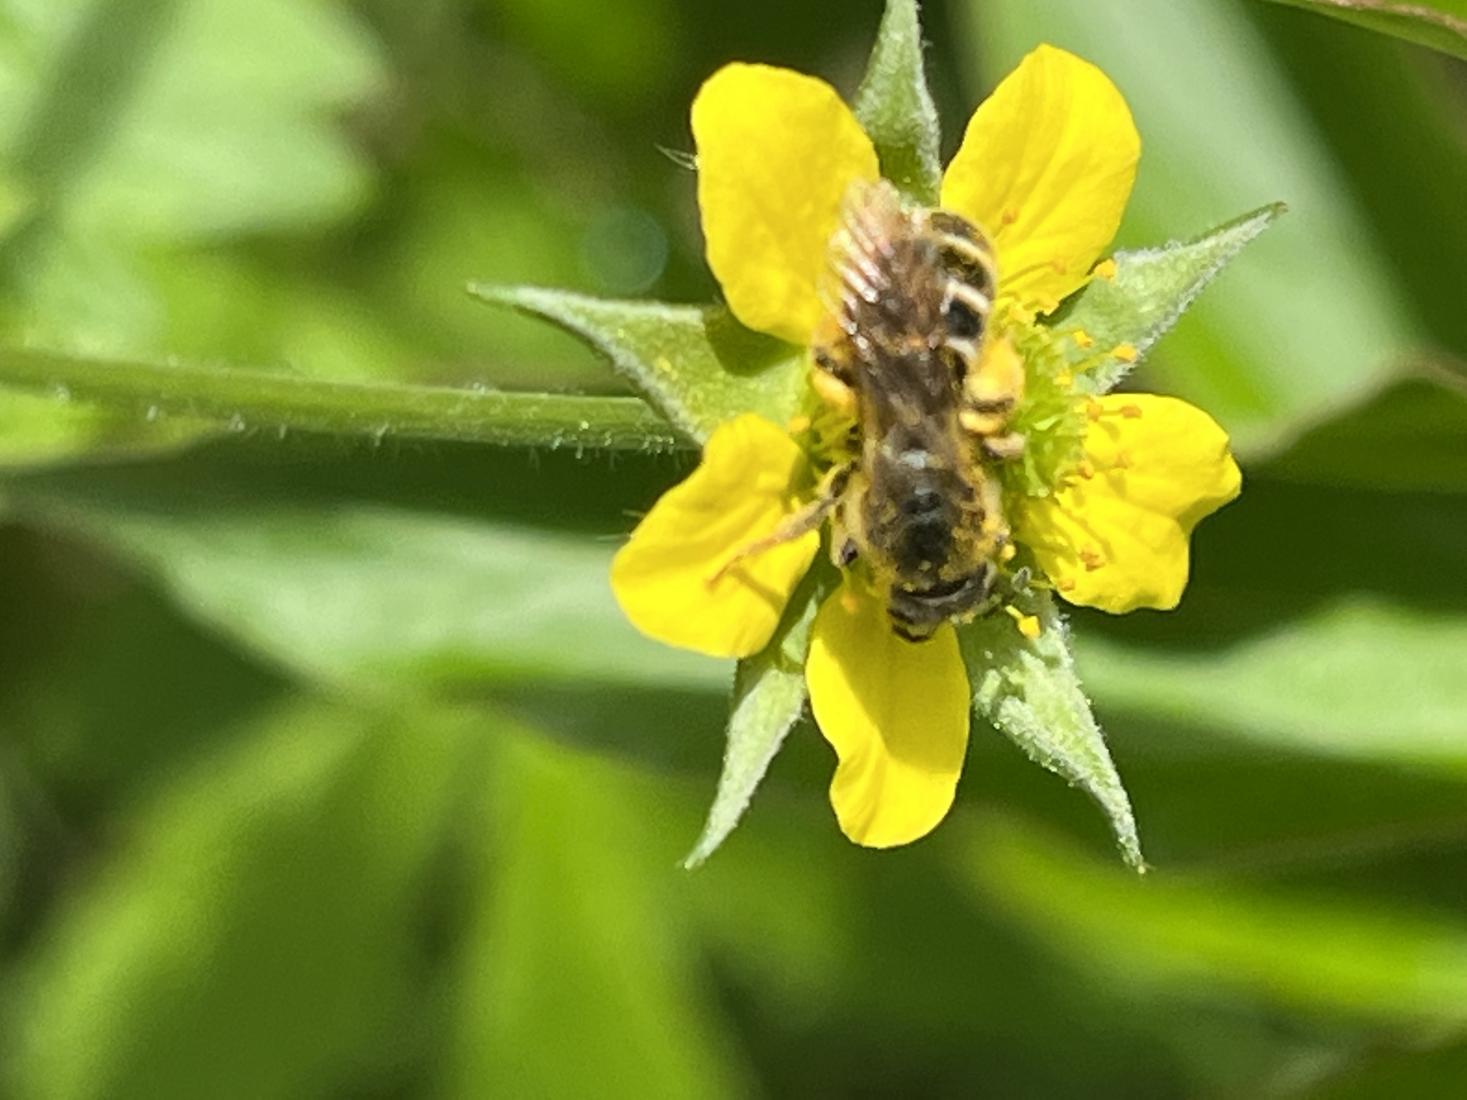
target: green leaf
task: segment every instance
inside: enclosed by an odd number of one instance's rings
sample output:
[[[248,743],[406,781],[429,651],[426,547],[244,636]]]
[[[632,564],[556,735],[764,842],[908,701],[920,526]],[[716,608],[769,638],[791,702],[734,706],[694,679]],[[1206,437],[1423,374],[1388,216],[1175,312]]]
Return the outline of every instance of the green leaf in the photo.
[[[1076,852],[1065,841],[1027,823],[989,818],[972,839],[966,864],[987,902],[1039,935],[1078,964],[1114,981],[1158,983],[1190,994],[1232,999],[1241,993],[1300,1011],[1420,1023],[1467,1023],[1467,927],[1445,916],[1398,906],[1366,905],[1349,898],[1331,899],[1277,889],[1248,888],[1223,881],[1180,880],[1159,872],[1140,883]]]
[[[461,963],[447,1069],[447,1096],[733,1097],[751,1095],[751,1084],[724,1027],[699,964],[676,874],[649,853],[670,800],[664,789],[591,758],[528,737],[502,742],[490,808],[492,828],[466,956]]]
[[[1270,478],[1331,487],[1348,486],[1390,492],[1467,493],[1467,449],[1462,445],[1467,436],[1467,381],[1460,372],[1441,369],[1401,378],[1359,404],[1306,431],[1286,453],[1269,462],[1262,472]]]
[[[1247,214],[1191,241],[1144,250],[1120,252],[1114,256],[1117,270],[1113,279],[1098,278],[1053,322],[1058,331],[1084,330],[1102,350],[1129,343],[1141,356],[1178,322],[1206,286],[1286,209],[1280,203]],[[1131,368],[1131,364],[1110,356],[1101,368],[1087,372],[1079,379],[1089,392],[1100,394],[1111,390]]]
[[[804,674],[810,630],[816,611],[833,584],[829,569],[817,566],[805,579],[792,598],[776,635],[760,654],[738,662],[724,760],[716,794],[702,833],[683,866],[691,870],[705,862],[734,830],[787,735],[803,713],[807,696]]]
[[[1198,653],[1119,645],[1087,635],[1079,648],[1079,665],[1104,709],[1139,714],[1183,728],[1210,730],[1299,752],[1410,763],[1461,773],[1467,764],[1461,717],[1467,710],[1467,679],[1462,676],[1461,655],[1467,651],[1467,615],[1416,611],[1369,597],[1343,597],[1323,608],[1235,644]]]
[[[358,504],[273,507],[217,497],[206,488],[123,501],[104,488],[95,498],[76,494],[57,501],[16,489],[31,522],[63,525],[98,538],[144,567],[194,616],[265,657],[328,683],[371,693],[462,692],[543,677],[603,685],[652,683],[695,690],[723,690],[727,666],[648,641],[631,628],[614,603],[607,578],[614,543],[582,536],[558,535],[488,522]]]
[[[878,151],[882,174],[918,202],[933,207],[938,203],[942,173],[939,118],[927,84],[917,0],[888,0],[865,76],[857,94],[854,107],[856,115]]]
[[[244,9],[228,0],[156,0],[124,4],[79,0],[48,5],[44,12],[6,0],[10,25],[26,62],[12,113],[12,141],[2,143],[24,179],[50,200],[37,211],[54,224],[78,228],[106,227],[109,235],[170,242],[237,232],[321,224],[355,208],[366,196],[366,163],[329,121],[332,114],[359,101],[384,81],[376,46],[352,17],[343,12],[280,0],[261,0]]]
[[[418,715],[399,721],[373,721],[347,711],[305,706],[284,710],[245,731],[230,750],[203,760],[128,819],[108,825],[119,850],[94,853],[99,864],[75,882],[20,971],[6,982],[7,1017],[20,1025],[7,1056],[7,1095],[74,1100],[123,1096],[304,1096],[333,1094],[371,1065],[404,1056],[422,928],[415,926],[419,891],[444,827],[474,780],[476,747],[485,737],[485,716]]]
[[[1226,426],[1240,453],[1276,451],[1317,420],[1322,409],[1341,407],[1372,391],[1423,338],[1414,302],[1374,242],[1372,222],[1252,20],[1240,4],[1137,0],[1111,18],[1097,20],[1094,0],[986,0],[961,6],[973,48],[982,52],[987,80],[996,81],[1040,40],[1065,47],[1101,66],[1116,81],[1132,108],[1145,147],[1135,191],[1117,246],[1158,241],[1275,198],[1287,201],[1291,214],[1249,248],[1246,263],[1214,286],[1149,358],[1140,384],[1189,399]]]
[[[785,343],[743,328],[726,309],[603,300],[551,289],[475,285],[470,291],[488,303],[508,306],[550,322],[579,337],[608,359],[614,370],[676,427],[701,443],[717,425],[741,413],[756,412],[781,426],[799,411],[806,385],[803,352]]]
[[[1022,611],[1040,619],[1041,632],[1037,640],[1024,639],[1009,616],[999,613],[979,618],[958,631],[974,692],[974,712],[1006,735],[1034,761],[1085,791],[1105,813],[1125,861],[1136,870],[1145,870],[1131,804],[1075,670],[1067,627],[1047,593],[1037,593],[1016,602]]]
[[[116,413],[130,413],[140,435],[165,415],[210,422],[234,432],[283,433],[300,430],[372,439],[410,438],[556,447],[651,450],[670,449],[683,441],[655,414],[636,399],[471,390],[377,382],[337,382],[286,373],[188,364],[111,361],[31,349],[0,349],[0,385],[40,390],[65,406],[74,400],[95,404]],[[154,435],[164,442],[184,435],[177,426],[162,425]]]
[[[1395,36],[1467,59],[1467,3],[1462,0],[1330,0],[1274,0],[1279,3],[1331,16],[1378,32]]]
[[[126,354],[155,354],[168,346],[169,310],[189,311],[193,281],[167,282],[180,247],[204,246],[218,253],[231,235],[317,230],[361,209],[370,192],[370,165],[337,121],[385,82],[377,47],[355,16],[330,6],[266,0],[243,7],[228,0],[65,0],[41,5],[0,0],[0,81],[6,104],[0,115],[0,215],[6,223],[0,263],[0,339]],[[117,448],[121,433],[0,393],[0,417],[28,422],[25,434],[6,438],[13,461],[33,449],[39,459]],[[127,439],[128,450],[145,449],[147,438]],[[162,437],[164,447],[180,438],[176,427]]]

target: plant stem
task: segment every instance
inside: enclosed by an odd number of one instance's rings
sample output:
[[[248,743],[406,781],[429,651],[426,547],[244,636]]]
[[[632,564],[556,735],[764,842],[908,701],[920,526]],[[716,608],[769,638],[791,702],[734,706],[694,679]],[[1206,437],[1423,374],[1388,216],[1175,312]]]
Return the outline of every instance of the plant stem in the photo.
[[[388,436],[512,445],[655,451],[689,446],[663,419],[637,398],[513,392],[371,382],[332,381],[253,369],[89,359],[51,351],[11,348],[0,350],[0,385],[48,392],[60,400],[75,400],[145,416],[179,416],[226,424],[235,431],[298,430],[380,439]]]

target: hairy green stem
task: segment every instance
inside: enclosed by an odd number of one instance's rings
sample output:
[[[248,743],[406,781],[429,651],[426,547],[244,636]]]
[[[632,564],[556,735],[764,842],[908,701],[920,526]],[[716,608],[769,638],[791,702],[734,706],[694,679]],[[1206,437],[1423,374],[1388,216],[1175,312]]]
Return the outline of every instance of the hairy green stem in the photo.
[[[150,417],[179,416],[224,424],[237,431],[299,430],[380,439],[387,436],[496,444],[648,451],[668,450],[690,445],[650,408],[636,398],[512,392],[370,382],[331,381],[253,369],[88,359],[51,351],[0,348],[0,386],[42,391],[62,400],[75,400]]]

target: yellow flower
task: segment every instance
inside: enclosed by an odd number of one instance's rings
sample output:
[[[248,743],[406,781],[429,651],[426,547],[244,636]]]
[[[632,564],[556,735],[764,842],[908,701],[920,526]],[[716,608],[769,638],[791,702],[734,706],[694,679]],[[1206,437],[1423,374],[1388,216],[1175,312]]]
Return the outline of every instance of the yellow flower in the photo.
[[[731,64],[706,81],[691,108],[699,171],[698,195],[709,263],[734,314],[748,327],[808,346],[826,313],[819,293],[846,194],[854,182],[879,178],[877,153],[855,117],[830,86],[806,75],[762,65]],[[1062,50],[1041,45],[978,108],[942,183],[940,205],[984,230],[997,251],[1000,300],[1011,305],[1018,332],[1044,333],[1026,319],[1047,313],[1086,283],[1116,231],[1133,183],[1141,143],[1122,95],[1098,68]],[[1004,492],[1017,543],[1068,601],[1114,612],[1175,606],[1188,577],[1188,537],[1196,522],[1237,495],[1241,481],[1224,433],[1206,414],[1176,399],[1147,395],[1087,398],[1062,390],[1073,428],[1068,460],[1042,484]],[[781,524],[816,493],[813,458],[782,428],[747,414],[713,431],[697,471],[657,502],[613,562],[612,583],[620,605],[639,630],[666,643],[722,657],[753,656],[771,640],[787,602],[819,549],[816,531],[781,543]],[[970,686],[952,622],[919,644],[893,634],[880,598],[853,569],[814,618],[805,673],[813,715],[839,760],[829,794],[840,825],[850,839],[875,848],[921,838],[943,818],[952,802],[967,745]],[[1015,614],[1021,634],[1033,637],[1035,621]],[[770,549],[734,558],[760,540]]]

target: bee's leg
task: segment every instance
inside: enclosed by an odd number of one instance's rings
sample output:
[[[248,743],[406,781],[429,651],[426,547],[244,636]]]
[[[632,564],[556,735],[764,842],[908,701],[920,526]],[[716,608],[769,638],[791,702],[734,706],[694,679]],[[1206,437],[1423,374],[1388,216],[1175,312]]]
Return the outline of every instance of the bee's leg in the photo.
[[[852,467],[846,465],[834,468],[825,475],[818,488],[816,497],[807,505],[785,518],[772,533],[742,547],[709,578],[708,584],[714,584],[741,561],[798,538],[820,526],[839,502],[849,479]]]
[[[1025,381],[1023,360],[1007,339],[998,338],[985,345],[978,367],[967,374],[963,380],[962,403],[959,419],[964,429],[980,437],[999,436],[1003,434],[1018,403],[1022,399]]]
[[[826,404],[844,416],[854,416],[856,412],[856,395],[848,379],[830,354],[822,348],[814,352],[810,381],[813,390]]]
[[[1027,440],[1023,434],[1011,431],[1000,435],[990,435],[983,438],[981,444],[985,456],[996,461],[1011,461],[1023,455]]]
[[[862,504],[865,488],[863,480],[856,479],[853,485],[849,483],[832,518],[830,550],[831,563],[842,569],[850,567],[859,557],[861,541],[860,535]]]

